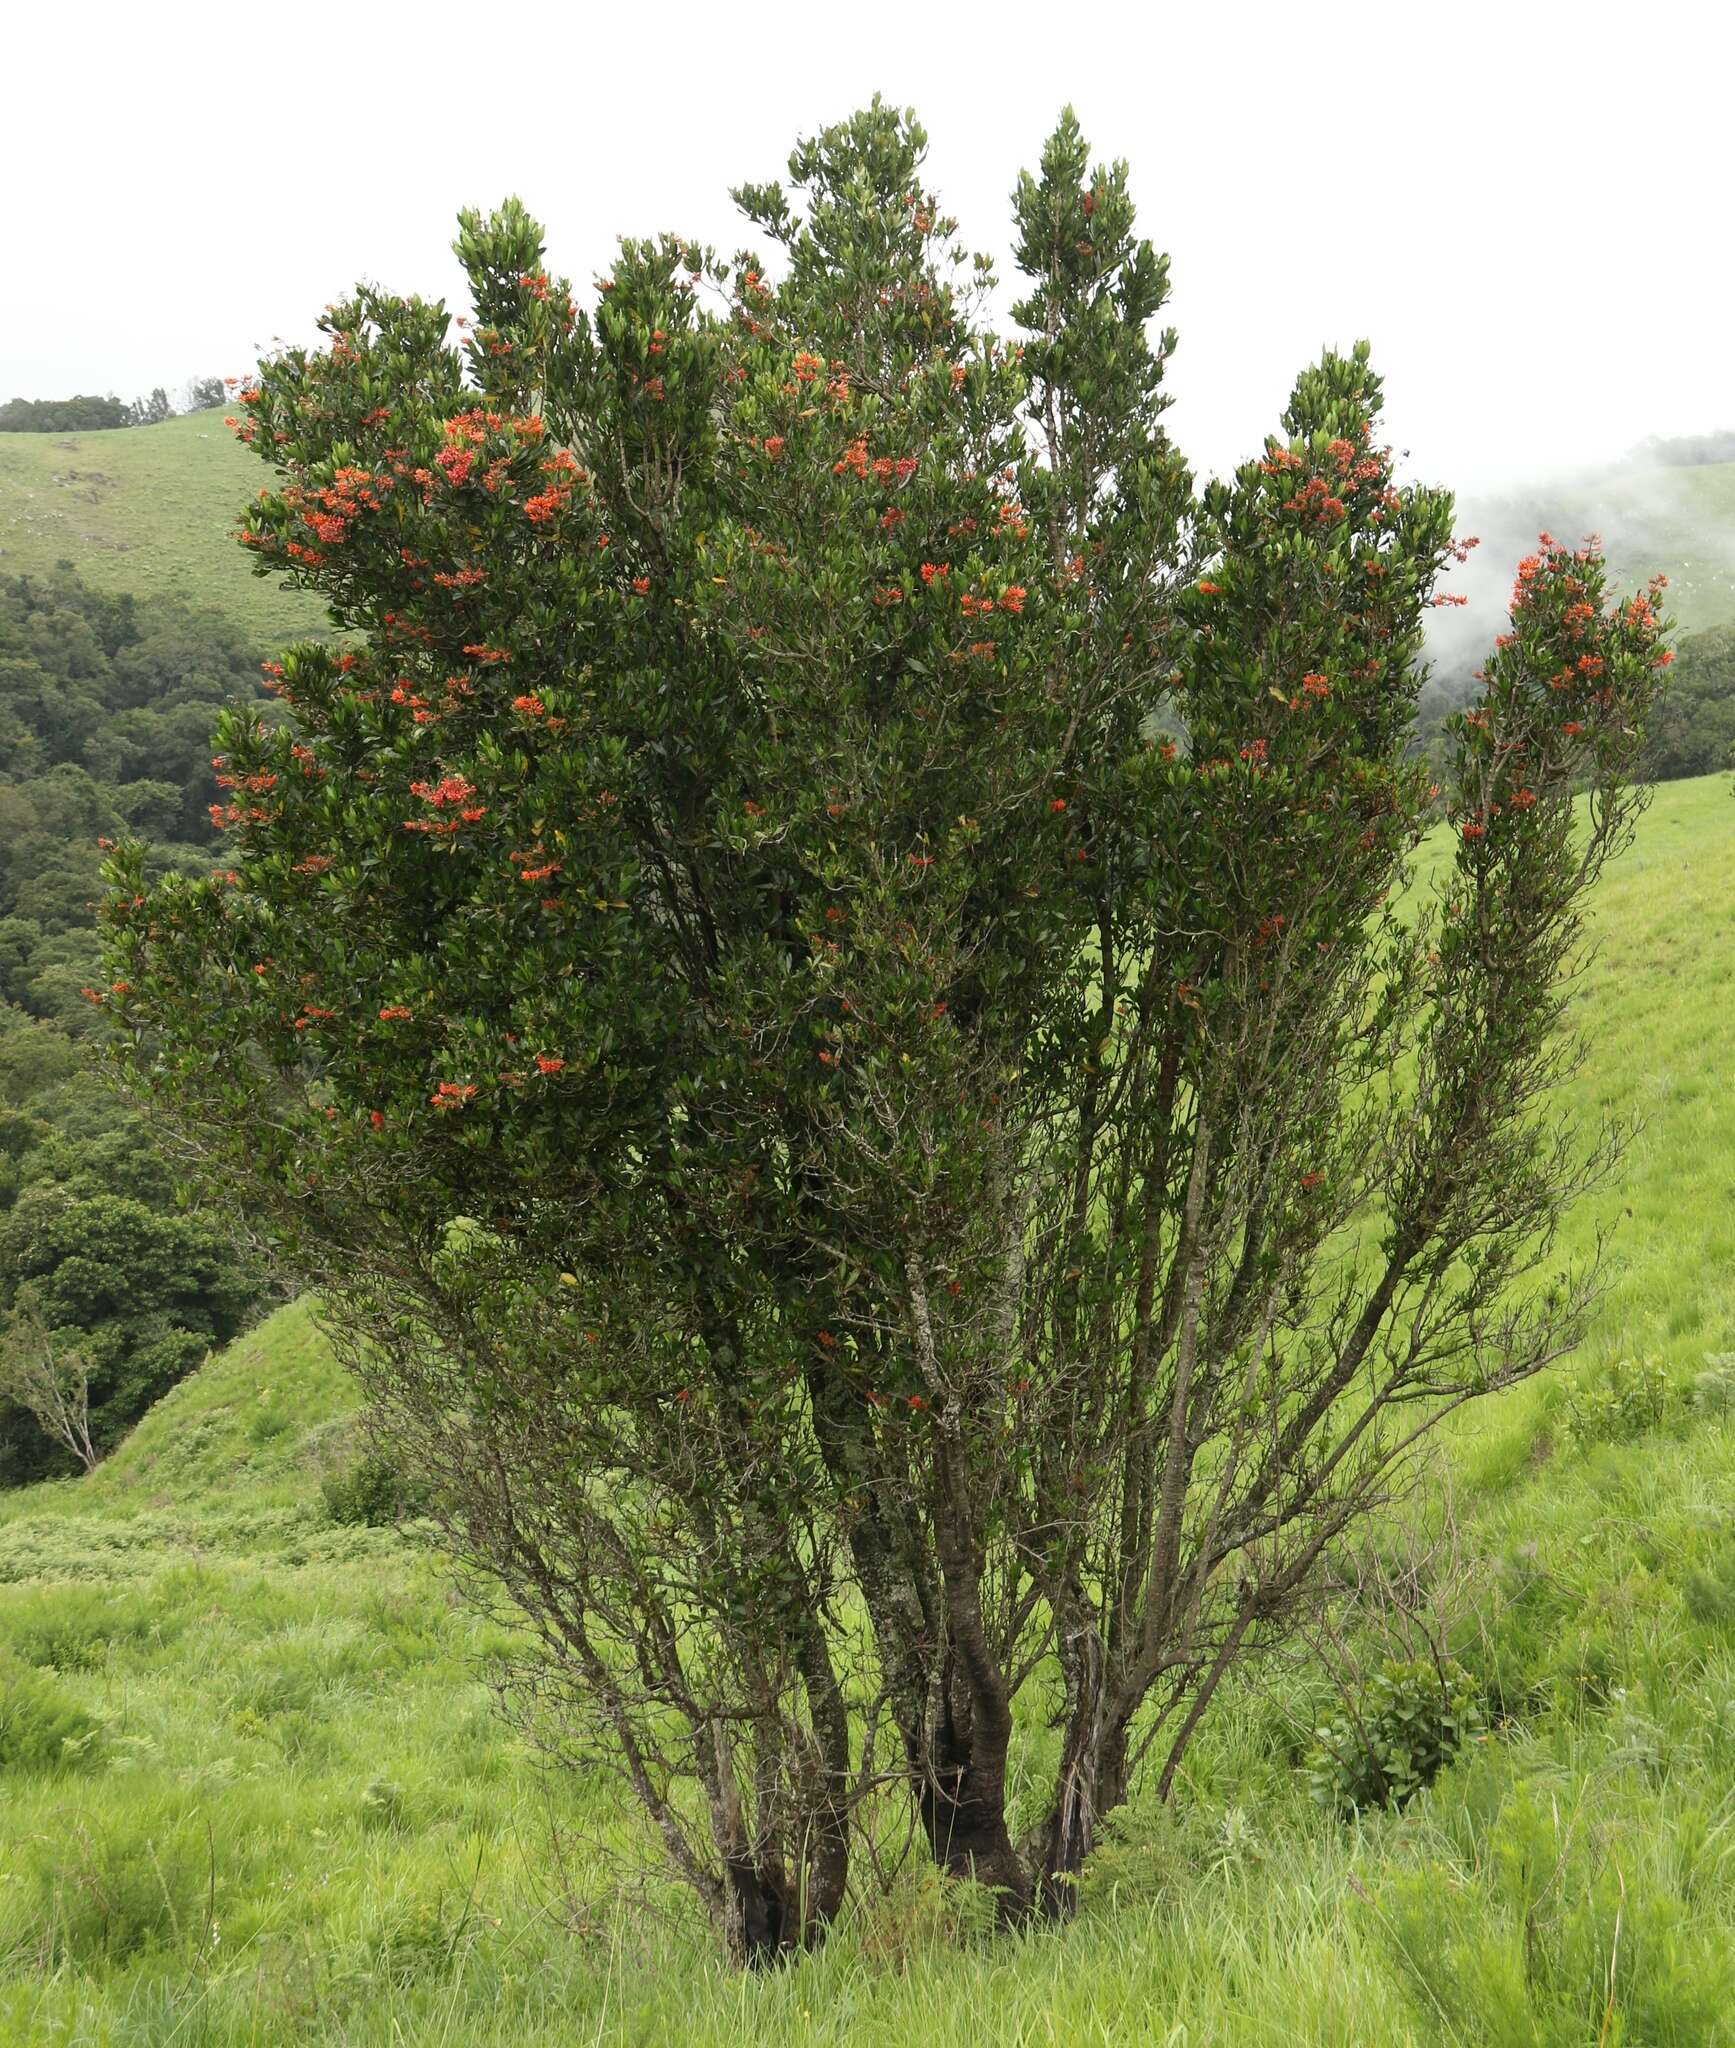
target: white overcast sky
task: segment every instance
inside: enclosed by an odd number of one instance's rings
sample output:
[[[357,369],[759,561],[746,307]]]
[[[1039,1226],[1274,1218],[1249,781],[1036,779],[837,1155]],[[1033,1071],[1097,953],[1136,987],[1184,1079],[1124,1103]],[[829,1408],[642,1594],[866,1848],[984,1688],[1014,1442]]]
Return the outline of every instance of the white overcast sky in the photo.
[[[931,179],[973,246],[1004,252],[1010,185],[1069,99],[1100,157],[1129,159],[1145,231],[1174,258],[1173,432],[1197,465],[1219,471],[1257,448],[1304,361],[1366,333],[1387,381],[1389,429],[1419,475],[1459,485],[1616,457],[1644,436],[1735,426],[1730,140],[1735,120],[1735,36],[1727,0],[1560,4],[1110,4],[754,4],[397,4],[228,9],[134,1],[103,14],[62,1],[16,10],[4,38],[11,88],[0,143],[0,397],[180,386],[191,372],[241,372],[274,337],[305,338],[310,315],[363,274],[393,288],[455,295],[454,211],[516,191],[548,227],[551,263],[587,289],[620,234],[669,227],[736,248],[730,185],[782,173],[790,142],[880,93],[916,108],[932,136]]]

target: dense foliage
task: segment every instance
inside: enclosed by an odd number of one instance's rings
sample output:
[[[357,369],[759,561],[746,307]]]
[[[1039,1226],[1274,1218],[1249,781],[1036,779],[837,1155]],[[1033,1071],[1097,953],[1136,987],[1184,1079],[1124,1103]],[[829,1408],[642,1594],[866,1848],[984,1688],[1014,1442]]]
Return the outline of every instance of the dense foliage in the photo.
[[[1735,625],[1720,625],[1680,635],[1669,688],[1651,712],[1646,741],[1633,770],[1640,780],[1657,783],[1726,772],[1735,766]],[[1466,667],[1435,670],[1423,683],[1418,699],[1414,748],[1436,773],[1444,770],[1451,756],[1450,722],[1453,715],[1471,705],[1483,686],[1482,675]]]
[[[936,1861],[995,1887],[1003,1919],[1067,1911],[1099,1825],[1148,1753],[1166,1790],[1226,1670],[1282,1636],[1330,1543],[1401,1481],[1420,1435],[1455,1406],[1541,1369],[1575,1334],[1593,1279],[1543,1271],[1560,1213],[1613,1150],[1578,1146],[1545,1106],[1574,1061],[1557,1034],[1586,890],[1630,826],[1633,757],[1664,661],[1654,594],[1611,602],[1595,552],[1544,543],[1525,563],[1477,705],[1455,721],[1445,797],[1460,853],[1432,907],[1392,911],[1435,795],[1408,755],[1424,610],[1455,545],[1445,493],[1395,484],[1365,346],[1307,369],[1260,456],[1199,492],[1163,431],[1167,263],[1136,235],[1124,167],[1094,169],[1070,116],[1015,193],[1019,342],[980,326],[952,226],[921,182],[922,131],[878,106],[796,149],[792,183],[738,195],[780,269],[663,240],[627,243],[589,313],[544,268],[540,232],[517,205],[462,221],[475,324],[455,346],[445,308],[367,288],[325,316],[328,347],[265,364],[239,428],[283,473],[246,519],[261,566],[317,588],[359,644],[296,650],[277,678],[288,723],[231,717],[221,737],[231,868],[150,885],[135,851],[113,862],[111,1009],[129,1033],[129,1073],[276,1226],[463,1554],[492,1574],[541,1638],[522,1675],[544,1735],[616,1765],[740,1956],[813,1941],[846,1895],[854,1812],[885,1778],[907,1791]],[[1008,1795],[1015,1702],[1028,1693],[1059,1731],[1036,1824],[1014,1840]]]
[[[1338,1710],[1315,1730],[1316,1745],[1307,1765],[1312,1795],[1325,1809],[1353,1811],[1368,1806],[1404,1806],[1486,1728],[1470,1674],[1450,1659],[1437,1663],[1423,1658],[1404,1661],[1389,1659],[1373,1672],[1357,1696],[1343,1698]]]
[[[1735,763],[1735,625],[1726,625],[1682,636],[1669,692],[1655,710],[1640,769],[1650,780],[1663,781],[1728,771]]]
[[[80,395],[65,399],[28,400],[18,396],[0,406],[0,432],[61,433],[158,424],[176,415],[176,407],[165,387],[158,387],[128,403],[115,396]],[[190,377],[182,393],[186,411],[195,411],[217,407],[225,400],[225,380],[215,376]]]
[[[133,424],[132,407],[112,393],[106,395],[84,394],[65,399],[30,400],[17,396],[0,406],[0,432],[66,432],[118,428]]]
[[[95,921],[102,839],[142,834],[150,868],[210,869],[213,835],[207,810],[215,791],[207,736],[219,706],[257,695],[257,667],[233,631],[212,616],[90,592],[69,574],[50,580],[0,578],[0,1347],[14,1342],[15,1326],[38,1319],[90,1361],[93,1437],[104,1448],[213,1344],[233,1333],[257,1293],[213,1221],[180,1211],[170,1173],[140,1124],[81,1055],[97,1019],[85,992],[102,978]],[[56,1451],[20,1410],[0,1399],[0,1485],[59,1468]]]

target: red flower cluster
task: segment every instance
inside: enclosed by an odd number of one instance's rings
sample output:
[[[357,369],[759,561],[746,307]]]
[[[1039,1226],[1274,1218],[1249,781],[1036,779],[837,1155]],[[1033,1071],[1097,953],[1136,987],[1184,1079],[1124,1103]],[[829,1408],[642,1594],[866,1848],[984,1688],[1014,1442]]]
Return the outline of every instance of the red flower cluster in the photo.
[[[874,479],[883,483],[905,480],[916,472],[919,465],[914,457],[892,458],[888,457],[870,458],[865,436],[859,436],[847,446],[844,456],[834,465],[833,474],[851,473],[859,480]]]
[[[1309,479],[1288,502],[1286,509],[1304,519],[1311,518],[1320,526],[1341,520],[1345,515],[1345,507],[1342,499],[1333,494],[1323,478],[1315,477]]]
[[[460,775],[448,774],[439,783],[411,782],[411,793],[439,808],[463,805],[474,793],[474,786]]]
[[[410,786],[412,794],[427,802],[438,811],[458,808],[458,816],[436,820],[404,820],[403,830],[436,836],[448,836],[460,830],[462,826],[480,822],[488,813],[485,806],[467,804],[467,799],[475,794],[474,788],[460,775],[446,775],[439,783],[413,782]]]

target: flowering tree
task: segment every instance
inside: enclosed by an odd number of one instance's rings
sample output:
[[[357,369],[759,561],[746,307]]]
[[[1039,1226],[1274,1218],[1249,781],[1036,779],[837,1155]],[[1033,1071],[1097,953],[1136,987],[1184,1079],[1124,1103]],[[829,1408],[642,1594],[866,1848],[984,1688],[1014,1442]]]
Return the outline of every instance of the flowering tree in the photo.
[[[921,182],[922,131],[879,105],[795,150],[790,183],[737,194],[777,261],[629,241],[589,313],[544,268],[540,232],[515,203],[461,225],[475,318],[457,341],[444,308],[367,289],[325,317],[329,346],[266,364],[239,427],[278,471],[242,534],[264,567],[321,591],[351,644],[295,649],[273,672],[287,722],[232,717],[219,742],[233,866],[145,888],[135,855],[114,862],[112,990],[132,1074],[269,1222],[370,1391],[381,1429],[428,1474],[453,1546],[505,1590],[539,1638],[521,1676],[541,1730],[619,1768],[737,1955],[754,1960],[815,1940],[847,1894],[852,1813],[873,1787],[906,1786],[941,1865],[997,1887],[1005,1919],[1064,1910],[1098,1824],[1148,1752],[1164,1789],[1223,1673],[1283,1632],[1328,1544],[1393,1488],[1422,1433],[1459,1404],[1535,1371],[1572,1340],[1592,1276],[1542,1277],[1557,1217],[1610,1150],[1575,1147],[1546,1106],[1573,1055],[1556,1031],[1585,892],[1632,819],[1627,773],[1662,661],[1651,599],[1608,607],[1596,555],[1548,544],[1521,569],[1510,633],[1454,738],[1457,862],[1436,903],[1393,908],[1435,796],[1405,759],[1424,609],[1454,548],[1445,494],[1394,485],[1365,348],[1307,370],[1262,457],[1199,494],[1162,429],[1167,264],[1136,236],[1124,167],[1094,170],[1070,115],[1015,194],[1020,342],[987,333],[953,229]],[[1053,1772],[1033,1810],[1013,1811],[1007,1764],[1021,1694],[1060,1730]]]

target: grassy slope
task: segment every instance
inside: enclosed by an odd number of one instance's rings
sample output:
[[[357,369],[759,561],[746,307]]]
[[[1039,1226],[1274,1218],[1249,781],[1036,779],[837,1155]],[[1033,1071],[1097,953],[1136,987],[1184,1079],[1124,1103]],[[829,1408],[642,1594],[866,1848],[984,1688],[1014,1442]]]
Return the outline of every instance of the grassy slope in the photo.
[[[1683,629],[1692,630],[1735,619],[1735,559],[1726,537],[1735,533],[1735,464],[1722,464],[1670,469],[1622,472],[1590,494],[1582,524],[1609,535],[1613,562],[1629,584],[1661,571],[1671,577],[1670,602]]]
[[[260,488],[266,473],[253,455],[240,447],[215,411],[186,415],[153,427],[61,434],[0,433],[0,574],[44,573],[65,558],[96,588],[145,596],[173,596],[218,609],[255,638],[263,651],[324,630],[324,608],[305,594],[284,592],[254,575],[231,534],[239,508]]]
[[[985,2043],[1688,2044],[1735,2040],[1735,1422],[1675,1402],[1661,1430],[1587,1454],[1566,1439],[1560,1382],[1521,1389],[1455,1442],[1459,1522],[1481,1579],[1466,1653],[1506,1705],[1507,1724],[1407,1816],[1343,1825],[1316,1818],[1283,1751],[1313,1703],[1297,1677],[1277,1674],[1227,1700],[1191,1759],[1189,1792],[1169,1815],[1136,1809],[1122,1843],[1100,1858],[1075,1927],[993,1947],[957,1942],[933,1894],[917,1894],[770,1982],[732,1982],[658,1893],[611,1907],[626,1832],[607,1786],[579,1779],[542,1794],[525,1755],[490,1717],[482,1673],[501,1639],[403,1538],[332,1527],[320,1512],[316,1470],[341,1442],[345,1396],[303,1305],[280,1312],[161,1404],[95,1479],[0,1498],[0,1638],[106,1727],[105,1752],[53,1776],[0,1772],[0,2035],[41,2044],[422,2043]],[[1622,1264],[1576,1373],[1624,1352],[1657,1353],[1683,1389],[1711,1352],[1735,1349],[1735,1006],[1735,802],[1723,778],[1667,787],[1597,905],[1603,948],[1580,999],[1595,1051],[1581,1106],[1649,1117],[1617,1186],[1574,1225],[1577,1245],[1617,1216]]]
[[[1699,630],[1735,618],[1735,463],[1673,468],[1620,468],[1598,475],[1557,479],[1535,489],[1466,504],[1466,522],[1482,535],[1489,557],[1488,570],[1504,589],[1518,555],[1527,552],[1537,531],[1544,528],[1571,542],[1586,533],[1599,533],[1606,546],[1614,588],[1629,589],[1659,572],[1670,578],[1668,605],[1682,631]]]

